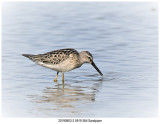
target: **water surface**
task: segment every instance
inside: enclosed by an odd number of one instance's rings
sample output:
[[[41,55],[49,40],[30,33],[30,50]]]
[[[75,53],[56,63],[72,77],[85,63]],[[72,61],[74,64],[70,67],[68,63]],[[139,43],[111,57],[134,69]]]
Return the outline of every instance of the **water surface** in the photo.
[[[18,2],[3,3],[2,14],[2,113],[4,117],[59,117],[121,117],[158,117],[158,8],[156,3],[133,2],[75,2]],[[65,73],[65,85],[63,89],[60,73],[58,79],[58,84],[54,83],[56,72],[54,71],[37,65],[21,55],[25,53],[34,54],[43,53],[62,48],[74,48],[79,51],[87,50],[93,54],[95,62],[104,75],[102,78],[95,69],[90,64],[84,64],[81,68]]]

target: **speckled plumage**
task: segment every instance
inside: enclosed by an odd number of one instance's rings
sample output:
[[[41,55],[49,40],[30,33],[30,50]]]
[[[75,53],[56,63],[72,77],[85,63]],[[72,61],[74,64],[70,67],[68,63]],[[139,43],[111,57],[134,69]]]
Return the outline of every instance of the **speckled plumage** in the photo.
[[[48,52],[44,54],[33,55],[29,54],[23,54],[23,56],[24,56],[35,62],[37,64],[48,68],[53,70],[57,71],[57,77],[59,72],[65,73],[64,72],[70,71],[81,66],[84,63],[88,63],[92,64],[95,68],[100,74],[101,75],[103,75],[100,70],[99,70],[95,64],[94,65],[92,54],[87,51],[83,51],[79,53],[79,52],[74,49],[73,49],[67,48],[69,49],[62,49],[49,52]]]

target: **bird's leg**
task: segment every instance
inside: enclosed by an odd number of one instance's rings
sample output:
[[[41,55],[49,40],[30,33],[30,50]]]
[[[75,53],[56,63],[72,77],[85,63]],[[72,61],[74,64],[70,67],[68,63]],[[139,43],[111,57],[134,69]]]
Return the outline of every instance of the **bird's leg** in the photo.
[[[62,72],[62,81],[64,87],[64,72]]]
[[[57,72],[57,74],[54,80],[54,82],[57,82],[58,73],[60,72]]]

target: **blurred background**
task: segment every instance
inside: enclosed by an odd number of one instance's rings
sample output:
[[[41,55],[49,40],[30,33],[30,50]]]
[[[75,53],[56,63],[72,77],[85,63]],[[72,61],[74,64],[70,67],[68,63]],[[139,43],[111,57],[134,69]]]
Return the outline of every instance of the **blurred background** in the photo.
[[[2,115],[5,117],[50,117],[54,118],[67,117],[101,117],[105,118],[110,117],[158,117],[158,4],[150,2],[4,2],[2,5]],[[63,88],[60,74],[58,78],[58,84],[54,83],[56,72],[52,70],[39,66],[22,56],[22,54],[39,54],[63,48],[73,48],[80,52],[86,50],[92,53],[96,64],[105,76],[101,77],[95,69],[90,64],[84,64],[81,68],[65,73],[65,87]]]

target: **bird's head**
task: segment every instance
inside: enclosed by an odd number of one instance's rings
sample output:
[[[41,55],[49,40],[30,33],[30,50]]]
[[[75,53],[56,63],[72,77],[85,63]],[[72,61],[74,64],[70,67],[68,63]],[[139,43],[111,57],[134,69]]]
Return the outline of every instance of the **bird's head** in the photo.
[[[98,71],[101,76],[103,76],[103,75],[99,69],[98,68],[93,61],[93,57],[91,53],[87,51],[84,51],[80,52],[80,61],[82,64],[85,63],[89,63]]]

